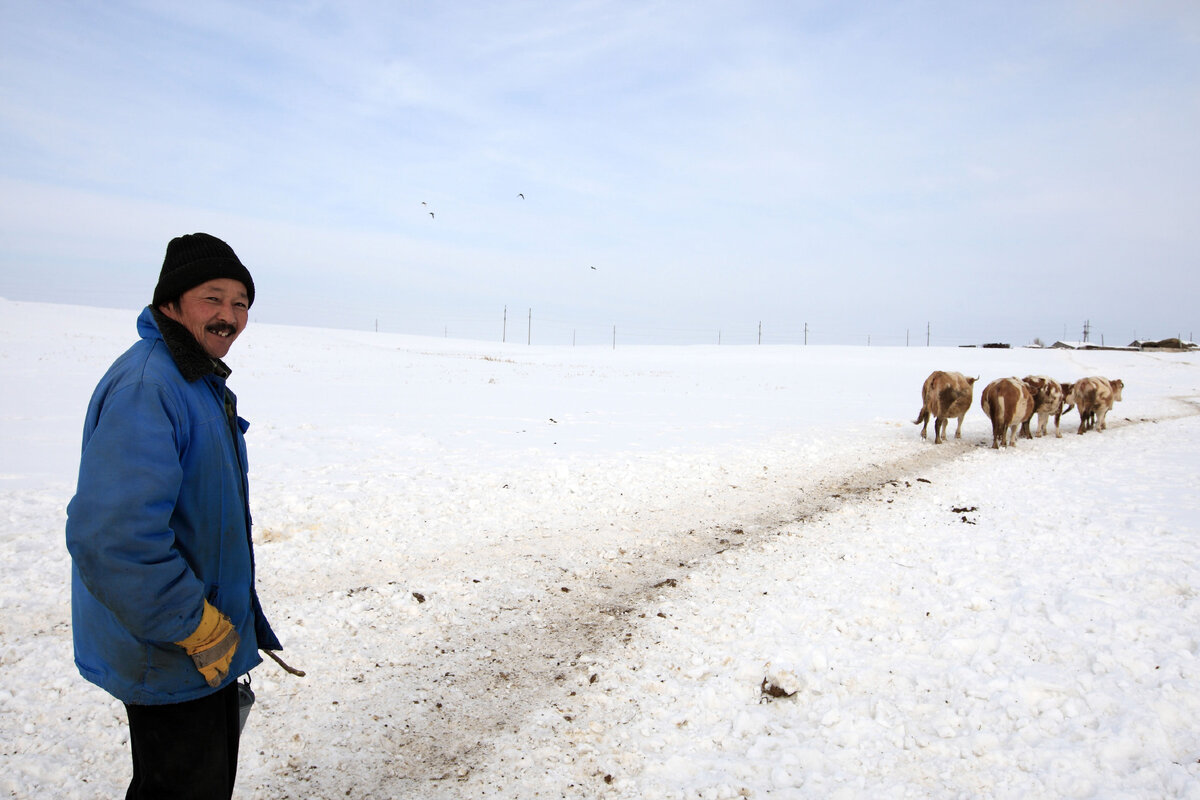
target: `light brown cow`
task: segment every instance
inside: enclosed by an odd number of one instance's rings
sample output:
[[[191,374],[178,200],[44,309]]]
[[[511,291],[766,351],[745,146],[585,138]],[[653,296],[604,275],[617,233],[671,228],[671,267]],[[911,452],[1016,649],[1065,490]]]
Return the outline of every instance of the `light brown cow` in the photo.
[[[1054,419],[1057,438],[1061,438],[1060,421],[1064,405],[1064,390],[1058,382],[1046,376],[1026,376],[1023,380],[1035,399],[1033,412],[1037,414],[1039,419],[1035,435],[1042,438],[1046,435],[1048,422],[1052,415]],[[1022,437],[1033,438],[1027,422],[1022,428]]]
[[[1111,380],[1096,376],[1081,379],[1070,386],[1069,392],[1063,400],[1066,404],[1077,406],[1080,416],[1079,434],[1083,434],[1088,429],[1094,427],[1101,431],[1106,430],[1106,416],[1115,401],[1121,401],[1124,384],[1120,378]]]
[[[1064,406],[1063,413],[1066,414],[1075,408],[1075,402],[1073,396],[1073,391],[1075,384],[1070,382],[1065,382],[1061,384],[1063,390],[1064,400]],[[1094,421],[1094,413],[1090,413],[1086,415],[1081,415],[1081,423],[1090,428]]]
[[[927,429],[930,418],[935,418],[935,445],[946,441],[946,432],[950,418],[957,417],[958,421],[955,438],[960,438],[963,419],[970,407],[973,399],[973,384],[978,378],[969,378],[957,372],[935,371],[925,379],[922,390],[922,407],[914,424],[922,424],[921,437],[927,439]]]
[[[1023,381],[1014,377],[996,379],[988,384],[981,395],[981,407],[992,422],[993,433],[992,448],[997,450],[1002,446],[1015,446],[1020,427],[1032,417],[1034,400],[1032,394]]]

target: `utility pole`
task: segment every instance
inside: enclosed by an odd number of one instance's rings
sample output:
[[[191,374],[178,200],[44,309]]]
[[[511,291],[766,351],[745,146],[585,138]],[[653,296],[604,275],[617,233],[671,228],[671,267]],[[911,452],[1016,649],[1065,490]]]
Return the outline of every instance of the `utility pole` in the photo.
[[[507,313],[507,307],[505,304],[503,314],[502,337],[502,343],[506,342]]]
[[[930,345],[930,333],[931,329],[930,324],[931,323],[927,322],[927,347],[931,346]]]
[[[1086,343],[1089,341],[1090,327],[1090,320],[1085,320],[1083,327],[1083,342]]]
[[[527,330],[527,345],[531,345],[531,329],[532,311],[530,307],[528,315]]]
[[[761,345],[762,335],[762,326],[761,321],[758,324],[758,344]]]
[[[808,325],[806,321],[804,324],[804,344],[807,345],[808,331]]]

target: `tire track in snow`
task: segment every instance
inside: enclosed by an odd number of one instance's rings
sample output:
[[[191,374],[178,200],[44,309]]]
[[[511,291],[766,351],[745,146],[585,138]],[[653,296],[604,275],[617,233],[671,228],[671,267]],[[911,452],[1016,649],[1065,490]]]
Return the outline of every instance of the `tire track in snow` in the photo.
[[[678,528],[651,548],[630,549],[586,575],[571,578],[568,593],[548,568],[542,579],[544,591],[558,600],[552,607],[542,603],[511,609],[490,625],[473,623],[460,646],[449,648],[429,665],[407,665],[424,673],[419,682],[433,687],[442,700],[431,708],[427,704],[404,722],[405,733],[391,738],[395,761],[395,774],[368,777],[356,787],[368,796],[409,792],[429,798],[462,796],[466,780],[503,787],[503,763],[498,763],[492,745],[497,738],[518,733],[524,716],[567,700],[573,692],[601,676],[609,651],[631,631],[653,599],[682,581],[693,568],[727,552],[777,534],[782,528],[815,519],[848,503],[861,502],[904,477],[961,456],[973,449],[962,442],[946,446],[917,444],[917,452],[834,475],[814,477],[809,483],[793,488],[793,503],[752,517],[743,525],[732,523]],[[500,772],[475,774],[484,765]]]

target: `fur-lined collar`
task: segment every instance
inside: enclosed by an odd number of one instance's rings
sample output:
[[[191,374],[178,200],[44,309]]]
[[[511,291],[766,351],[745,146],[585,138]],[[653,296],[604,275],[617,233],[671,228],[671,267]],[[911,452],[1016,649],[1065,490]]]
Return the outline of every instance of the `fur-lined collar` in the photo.
[[[224,379],[231,374],[230,368],[222,361],[208,355],[185,327],[163,313],[156,307],[151,307],[152,315],[172,357],[183,376],[189,382],[194,382],[209,374],[215,374]]]

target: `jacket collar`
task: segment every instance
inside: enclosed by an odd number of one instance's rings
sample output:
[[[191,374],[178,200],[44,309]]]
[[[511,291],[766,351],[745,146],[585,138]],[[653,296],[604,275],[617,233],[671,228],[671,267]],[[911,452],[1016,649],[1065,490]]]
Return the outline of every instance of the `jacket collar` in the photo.
[[[161,312],[158,308],[151,306],[150,309],[159,332],[182,375],[189,382],[194,382],[210,374],[214,374],[220,378],[227,379],[232,371],[222,360],[210,357],[185,327]]]

